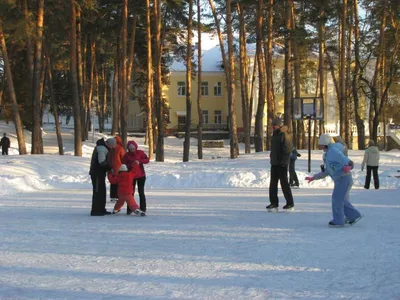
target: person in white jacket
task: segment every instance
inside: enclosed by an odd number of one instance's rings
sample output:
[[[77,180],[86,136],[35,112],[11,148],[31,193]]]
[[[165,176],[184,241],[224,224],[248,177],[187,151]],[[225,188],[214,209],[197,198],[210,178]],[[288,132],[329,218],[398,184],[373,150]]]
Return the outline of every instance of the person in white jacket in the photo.
[[[379,162],[379,157],[380,157],[378,148],[375,146],[375,142],[372,140],[370,140],[368,146],[369,147],[365,150],[364,157],[363,161],[361,165],[361,169],[363,172],[365,164],[367,167],[367,173],[364,188],[369,190],[371,178],[371,172],[372,172],[374,180],[374,185],[375,189],[379,189],[379,178],[378,174]]]

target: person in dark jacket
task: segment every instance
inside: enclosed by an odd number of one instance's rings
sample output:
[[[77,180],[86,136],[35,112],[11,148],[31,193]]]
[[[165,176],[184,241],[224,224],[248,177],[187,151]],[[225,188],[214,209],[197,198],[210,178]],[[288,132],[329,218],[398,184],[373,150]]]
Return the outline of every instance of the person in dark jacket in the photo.
[[[106,176],[107,172],[111,169],[107,161],[107,155],[110,149],[115,148],[116,144],[115,138],[110,138],[105,141],[102,139],[98,140],[92,154],[89,175],[90,173],[93,189],[91,215],[92,216],[102,216],[107,215],[112,213],[106,210]]]
[[[282,209],[289,210],[294,210],[294,203],[292,194],[287,175],[288,171],[288,166],[292,149],[292,145],[290,136],[287,132],[287,126],[282,126],[282,120],[279,118],[275,118],[272,122],[273,136],[272,134],[270,157],[271,168],[269,192],[270,204],[266,207],[268,211],[277,211],[279,206],[278,191],[278,183],[280,180],[282,191],[286,200],[286,204]]]
[[[290,186],[294,188],[298,188],[299,186],[299,182],[296,171],[295,170],[295,163],[298,157],[301,157],[301,154],[297,151],[296,147],[293,147],[290,157],[289,172],[290,177],[289,182]]]
[[[2,147],[2,155],[8,155],[8,150],[10,147],[10,139],[8,138],[6,132],[5,134],[4,132],[3,137],[0,142],[0,146]]]

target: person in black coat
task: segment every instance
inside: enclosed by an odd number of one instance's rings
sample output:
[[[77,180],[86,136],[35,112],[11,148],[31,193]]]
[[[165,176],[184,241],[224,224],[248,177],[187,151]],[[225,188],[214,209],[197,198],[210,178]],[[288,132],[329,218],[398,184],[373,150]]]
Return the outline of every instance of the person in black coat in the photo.
[[[288,166],[292,149],[292,144],[290,136],[287,131],[287,126],[283,126],[281,118],[275,118],[272,122],[273,133],[271,141],[271,145],[270,158],[271,168],[269,192],[270,205],[266,207],[268,211],[278,210],[279,205],[278,192],[278,182],[280,182],[283,194],[286,200],[286,204],[282,209],[289,210],[294,210],[294,203],[292,194],[288,179]]]
[[[8,155],[8,150],[10,147],[10,139],[8,138],[6,132],[5,134],[4,132],[3,137],[0,142],[0,146],[2,147],[2,155]]]
[[[106,174],[112,168],[108,165],[107,158],[108,151],[116,146],[116,141],[114,138],[110,138],[105,141],[102,139],[98,140],[92,154],[89,175],[90,173],[93,189],[91,215],[92,216],[102,216],[107,215],[112,213],[106,210]]]
[[[295,168],[295,163],[298,157],[301,157],[301,154],[297,151],[296,147],[293,147],[290,158],[289,170],[289,174],[290,180],[289,178],[289,183],[292,188],[298,188],[299,186],[299,182]]]

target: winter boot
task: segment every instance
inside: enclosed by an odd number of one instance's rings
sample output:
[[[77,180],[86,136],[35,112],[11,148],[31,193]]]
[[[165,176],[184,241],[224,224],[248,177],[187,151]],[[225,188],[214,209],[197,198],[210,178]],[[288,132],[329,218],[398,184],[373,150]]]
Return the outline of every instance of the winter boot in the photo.
[[[137,209],[134,211],[135,215],[146,216],[145,212],[144,212],[139,209]]]
[[[293,211],[294,209],[294,205],[292,204],[285,204],[287,205],[283,206],[283,209],[287,211]]]
[[[270,212],[276,212],[278,211],[278,207],[280,206],[273,204],[269,204],[271,205],[266,206],[267,211]]]

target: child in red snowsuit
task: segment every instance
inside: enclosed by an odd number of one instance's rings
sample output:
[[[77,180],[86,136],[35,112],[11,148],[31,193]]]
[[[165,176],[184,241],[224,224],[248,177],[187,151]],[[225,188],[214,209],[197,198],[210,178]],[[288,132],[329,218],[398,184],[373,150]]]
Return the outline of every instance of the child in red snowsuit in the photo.
[[[126,201],[128,206],[136,215],[145,216],[144,212],[140,210],[133,196],[133,184],[132,186],[133,179],[138,171],[139,166],[134,167],[129,172],[126,165],[123,163],[119,169],[118,175],[113,175],[110,171],[108,174],[108,178],[111,184],[118,184],[118,200],[115,205],[113,213],[115,214],[119,212],[123,206]]]

